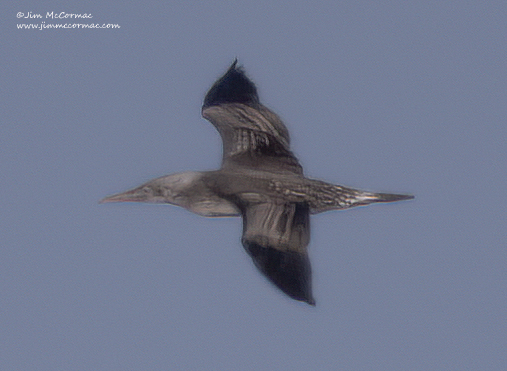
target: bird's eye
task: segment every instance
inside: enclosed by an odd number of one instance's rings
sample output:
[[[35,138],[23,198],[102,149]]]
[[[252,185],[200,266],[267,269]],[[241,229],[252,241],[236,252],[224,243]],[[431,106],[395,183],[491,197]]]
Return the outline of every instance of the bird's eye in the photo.
[[[149,187],[145,186],[147,187],[143,187],[142,190],[142,192],[145,194],[149,194],[151,192]]]

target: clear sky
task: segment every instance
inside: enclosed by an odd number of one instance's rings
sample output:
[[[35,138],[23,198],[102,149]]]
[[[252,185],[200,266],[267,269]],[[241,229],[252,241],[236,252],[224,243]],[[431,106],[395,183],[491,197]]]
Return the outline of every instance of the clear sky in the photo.
[[[506,250],[507,118],[507,7],[505,1],[334,1],[217,1],[202,2],[172,1],[161,4],[141,1],[50,2],[28,1],[4,2],[0,7],[1,22],[0,147],[0,370],[506,370],[507,361],[507,254]],[[240,218],[203,218],[173,206],[140,204],[97,204],[102,197],[134,187],[154,177],[178,171],[215,169],[220,165],[221,141],[213,126],[199,116],[204,93],[237,57],[257,86],[262,102],[281,116],[292,134],[292,147],[310,177],[372,191],[413,193],[416,200],[312,216],[312,240],[309,248],[314,274],[315,308],[286,298],[259,274],[240,244]],[[118,29],[18,29],[16,24],[110,23],[122,26]],[[46,12],[92,14],[92,19],[46,19]],[[17,17],[17,13],[42,15],[43,19]]]

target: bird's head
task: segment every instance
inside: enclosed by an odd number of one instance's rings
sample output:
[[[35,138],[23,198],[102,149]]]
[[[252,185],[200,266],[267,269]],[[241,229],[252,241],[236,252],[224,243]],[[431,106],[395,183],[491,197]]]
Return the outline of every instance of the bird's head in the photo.
[[[200,176],[199,172],[185,172],[173,174],[152,180],[140,186],[128,191],[109,196],[101,200],[100,203],[119,202],[136,202],[159,203],[168,203],[180,206],[184,206],[187,198],[187,191]]]

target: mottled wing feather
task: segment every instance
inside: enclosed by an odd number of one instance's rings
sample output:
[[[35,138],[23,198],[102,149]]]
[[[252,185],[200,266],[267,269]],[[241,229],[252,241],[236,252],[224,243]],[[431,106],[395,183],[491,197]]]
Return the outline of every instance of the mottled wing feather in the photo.
[[[286,129],[276,115],[264,107],[253,108],[244,104],[230,103],[206,108],[203,112],[203,116],[215,126],[221,135],[223,143],[223,168],[235,166],[254,169],[302,174],[302,168],[298,161],[289,148],[289,138]]]
[[[203,117],[210,121],[217,129],[222,137],[223,145],[223,168],[238,167],[302,174],[302,168],[296,158],[290,150],[290,140],[288,130],[277,115],[259,103],[255,86],[236,65],[236,60],[224,76],[217,81],[206,95],[202,111]]]
[[[314,305],[315,301],[312,296],[310,263],[307,252],[310,231],[309,220],[309,207],[304,204],[288,203],[284,204],[268,203],[257,203],[248,206],[242,211],[244,224],[242,242],[245,249],[252,258],[255,265],[272,283],[292,298]]]

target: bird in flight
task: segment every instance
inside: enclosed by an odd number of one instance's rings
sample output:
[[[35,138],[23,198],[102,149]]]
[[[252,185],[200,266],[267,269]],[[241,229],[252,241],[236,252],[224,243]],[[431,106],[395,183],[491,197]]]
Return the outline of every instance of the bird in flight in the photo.
[[[289,133],[285,125],[277,115],[260,103],[256,88],[235,60],[225,74],[215,82],[206,95],[202,109],[202,115],[213,124],[220,134],[223,144],[222,165],[220,169],[212,171],[178,173],[157,178],[131,190],[104,198],[100,203],[115,202],[135,202],[164,203],[180,206],[199,215],[211,217],[242,216],[243,222],[242,245],[260,271],[277,287],[293,299],[316,305],[312,293],[310,260],[307,252],[310,236],[310,215],[332,210],[336,210],[382,202],[389,202],[412,199],[413,195],[405,195],[367,192],[304,177],[301,165],[290,149]]]

